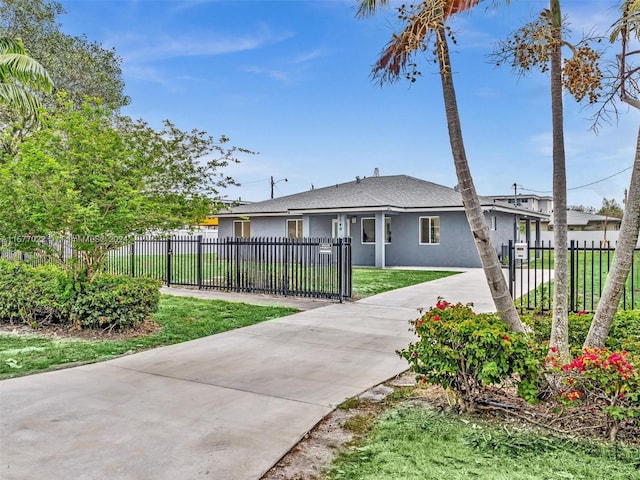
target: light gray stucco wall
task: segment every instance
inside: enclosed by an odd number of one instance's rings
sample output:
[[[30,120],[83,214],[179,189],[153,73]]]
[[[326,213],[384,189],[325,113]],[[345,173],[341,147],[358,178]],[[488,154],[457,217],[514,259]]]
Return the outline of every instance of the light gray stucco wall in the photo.
[[[434,212],[427,214],[415,213],[399,215],[392,217],[392,244],[387,247],[387,264],[401,266],[473,267],[480,267],[480,262],[477,252],[464,212]],[[420,245],[420,217],[438,216],[440,220],[440,243],[433,245]]]
[[[464,212],[436,212],[428,214],[418,213],[386,214],[391,220],[391,243],[385,246],[386,266],[393,266],[481,267],[480,259]],[[348,220],[352,241],[352,257],[354,266],[375,266],[375,244],[362,244],[361,233],[362,218],[373,218],[374,214],[348,215]],[[290,217],[255,217],[251,219],[251,236],[286,237],[286,220],[300,217]],[[489,223],[492,215],[497,217],[497,229],[490,232],[496,251],[500,253],[502,244],[513,238],[513,215],[497,212],[488,212],[484,215]],[[440,243],[436,245],[419,245],[419,218],[427,216],[440,216]],[[332,220],[337,217],[330,215],[309,215],[309,237],[331,237]],[[233,236],[233,220],[220,218],[219,223],[219,238]]]

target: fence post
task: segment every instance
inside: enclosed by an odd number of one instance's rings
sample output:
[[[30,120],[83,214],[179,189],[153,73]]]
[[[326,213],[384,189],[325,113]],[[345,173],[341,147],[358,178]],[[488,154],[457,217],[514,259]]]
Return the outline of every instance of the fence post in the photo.
[[[337,249],[338,256],[337,260],[338,270],[338,286],[339,300],[342,304],[344,295],[343,288],[343,276],[344,272],[343,257],[343,249],[342,251],[343,245],[342,238],[337,238],[337,244],[338,248]]]
[[[514,289],[513,287],[515,275],[515,262],[513,248],[513,240],[510,239],[508,242],[508,256],[509,260],[508,265],[509,273],[508,277],[509,285],[509,292],[513,300],[514,298]]]
[[[130,268],[131,276],[135,278],[135,261],[134,257],[135,253],[135,245],[136,239],[134,238],[133,242],[130,247]]]
[[[576,279],[575,278],[576,274],[577,274],[575,266],[574,249],[574,240],[571,240],[569,248],[570,248],[569,252],[570,272],[569,289],[570,295],[569,302],[570,312],[575,312],[575,293],[577,293]]]
[[[203,263],[202,246],[202,242],[203,236],[198,234],[197,239],[197,283],[198,289],[202,289],[202,272],[203,268],[202,261]]]
[[[284,237],[284,244],[283,279],[283,292],[284,296],[288,296],[289,286],[289,239]]]
[[[167,237],[166,244],[166,283],[167,287],[171,287],[172,267],[172,263],[171,259],[172,255],[172,246],[171,237]]]

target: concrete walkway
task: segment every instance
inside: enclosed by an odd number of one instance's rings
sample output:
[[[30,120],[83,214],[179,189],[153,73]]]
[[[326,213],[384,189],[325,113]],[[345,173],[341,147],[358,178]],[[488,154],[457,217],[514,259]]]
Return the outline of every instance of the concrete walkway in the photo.
[[[440,295],[451,301],[474,302],[476,311],[490,311],[493,307],[482,270],[470,270],[457,275],[344,304],[308,303],[308,310],[287,317],[177,345],[160,348],[97,364],[0,381],[0,478],[7,480],[37,479],[60,480],[187,480],[192,479],[257,480],[339,403],[406,370],[407,364],[394,351],[406,346],[412,338],[407,321],[418,316],[417,308],[432,306]]]

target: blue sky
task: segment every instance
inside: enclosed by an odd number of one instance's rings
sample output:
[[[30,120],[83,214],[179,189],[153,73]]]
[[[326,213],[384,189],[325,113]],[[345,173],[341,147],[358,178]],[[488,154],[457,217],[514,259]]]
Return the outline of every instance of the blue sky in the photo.
[[[119,52],[130,102],[124,113],[158,125],[168,117],[182,129],[202,129],[214,136],[227,135],[232,143],[258,152],[226,170],[243,185],[221,192],[229,198],[257,201],[269,198],[271,175],[276,181],[276,197],[372,175],[375,167],[383,175],[406,174],[452,187],[457,183],[448,140],[438,72],[434,65],[420,59],[421,78],[414,84],[404,81],[382,87],[370,78],[371,67],[394,30],[395,17],[393,9],[383,9],[373,19],[355,19],[356,1],[333,0],[179,0],[61,0],[68,13],[60,17],[65,33],[81,34]],[[551,131],[548,76],[537,72],[520,79],[507,67],[495,68],[487,57],[497,42],[549,4],[541,0],[512,0],[510,6],[486,11],[482,6],[452,22],[458,42],[451,53],[467,155],[479,195],[512,194],[514,182],[520,191],[551,195]],[[597,181],[632,166],[640,115],[623,107],[619,122],[601,127],[597,136],[590,130],[592,113],[565,96],[567,183],[570,188]],[[618,15],[611,0],[563,0],[563,9],[577,33],[595,28],[603,33]],[[600,206],[603,197],[621,199],[630,177],[630,170],[588,187],[569,191],[569,203]]]

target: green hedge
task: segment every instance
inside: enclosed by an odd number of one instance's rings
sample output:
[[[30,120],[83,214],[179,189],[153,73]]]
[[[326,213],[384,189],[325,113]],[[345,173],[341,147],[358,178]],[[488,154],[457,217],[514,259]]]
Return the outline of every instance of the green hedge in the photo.
[[[615,316],[605,346],[612,351],[619,351],[626,350],[635,354],[640,354],[640,311],[636,310],[618,311]],[[582,351],[582,346],[589,330],[594,314],[590,313],[581,314],[571,313],[568,318],[569,322],[569,341],[573,355],[580,355]],[[522,316],[523,321],[533,328],[536,341],[540,344],[549,341],[551,328],[551,317],[536,314]]]
[[[157,309],[160,296],[159,291],[160,283],[152,279],[140,277],[135,278],[105,274],[96,275],[90,283],[74,281],[62,268],[51,265],[34,267],[22,262],[11,262],[0,259],[0,323],[27,324],[36,327],[40,325],[53,323],[79,326],[83,328],[96,328],[114,330],[128,329],[137,325],[154,314]]]
[[[0,260],[0,323],[11,323],[30,324],[34,326],[45,323],[64,323],[69,317],[68,307],[70,298],[73,296],[72,285],[64,271],[52,265],[35,267],[22,262],[12,262]]]
[[[133,278],[108,274],[102,274],[95,277],[92,282],[83,286],[82,292],[78,293],[71,307],[71,316],[74,322],[79,324],[84,328],[95,328],[120,330],[134,327],[153,315],[157,310],[160,298],[160,282],[156,280],[142,277]]]

